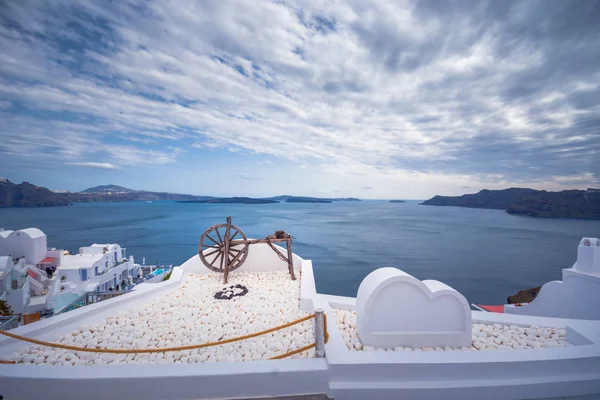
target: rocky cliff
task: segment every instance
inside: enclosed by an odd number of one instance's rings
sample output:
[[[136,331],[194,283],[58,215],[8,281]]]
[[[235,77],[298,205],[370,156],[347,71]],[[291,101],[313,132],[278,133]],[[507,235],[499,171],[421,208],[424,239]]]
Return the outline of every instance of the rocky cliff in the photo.
[[[139,201],[172,200],[207,200],[214,199],[214,197],[162,192],[155,192],[134,190],[112,185],[101,186],[94,188],[87,189],[81,192],[54,192],[44,187],[37,186],[26,182],[20,184],[16,184],[7,179],[0,178],[0,207],[34,207],[57,206],[65,206],[71,203],[94,202],[116,202]]]
[[[507,304],[529,303],[535,299],[541,290],[541,286],[538,287],[519,291],[517,294],[507,297]]]
[[[425,201],[421,204],[426,205],[453,206],[479,208],[501,209],[505,210],[524,199],[534,197],[538,191],[533,189],[513,188],[501,190],[482,190],[475,194],[467,194],[460,196],[436,196],[429,200]]]
[[[584,219],[600,219],[600,192],[596,191],[570,190],[558,192],[551,192],[541,191],[534,197],[521,199],[520,201],[507,208],[507,213],[541,217],[567,218]]]
[[[424,205],[451,206],[478,208],[501,209],[510,214],[525,215],[539,217],[589,219],[600,219],[600,191],[596,189],[578,190],[569,190],[557,192],[553,192],[522,188],[511,188],[502,190],[483,190],[475,194],[467,194],[460,196],[436,196],[422,203]]]
[[[50,206],[65,206],[69,204],[69,200],[65,193],[55,193],[46,188],[33,185],[28,182],[24,182],[20,184],[16,184],[7,179],[0,178],[0,207],[27,207]]]

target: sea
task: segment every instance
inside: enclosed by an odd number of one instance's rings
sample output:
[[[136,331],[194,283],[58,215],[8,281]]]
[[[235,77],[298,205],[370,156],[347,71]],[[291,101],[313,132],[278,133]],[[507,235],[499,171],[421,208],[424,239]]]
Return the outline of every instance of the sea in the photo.
[[[561,278],[561,270],[572,266],[576,258],[577,245],[582,237],[600,237],[600,221],[537,218],[511,215],[499,210],[428,206],[420,205],[415,200],[404,203],[391,203],[387,201],[367,200],[360,202],[336,202],[329,204],[286,203],[249,205],[243,204],[223,204],[177,203],[172,201],[113,203],[82,203],[67,207],[17,208],[0,209],[0,228],[15,230],[35,226],[47,234],[49,246],[77,252],[79,247],[97,243],[119,243],[138,263],[179,265],[196,254],[199,239],[204,230],[217,223],[224,223],[227,216],[250,238],[260,238],[279,230],[284,230],[293,236],[293,251],[303,258],[312,260],[318,292],[346,296],[355,296],[362,279],[373,270],[382,267],[396,267],[420,279],[434,279],[444,282],[463,294],[471,304],[504,304],[508,295]]]

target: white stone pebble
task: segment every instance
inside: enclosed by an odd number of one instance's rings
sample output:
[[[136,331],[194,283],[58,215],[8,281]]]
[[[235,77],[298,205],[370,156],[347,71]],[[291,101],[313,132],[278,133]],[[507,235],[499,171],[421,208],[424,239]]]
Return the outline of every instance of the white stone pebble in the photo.
[[[129,309],[117,315],[108,317],[104,323],[78,327],[69,334],[56,338],[54,342],[88,348],[134,349],[184,346],[217,341],[267,329],[293,321],[308,315],[299,311],[300,279],[292,282],[286,270],[272,272],[236,272],[231,274],[227,286],[222,283],[223,275],[218,273],[200,274],[190,274],[185,282],[177,289],[154,299],[145,305]],[[314,342],[314,329],[312,320],[251,339],[207,348],[165,353],[123,354],[77,352],[38,346],[26,347],[10,356],[11,360],[26,364],[69,365],[161,364],[261,360],[291,351]],[[225,287],[240,284],[248,287],[248,294],[227,300],[214,299],[214,294]],[[290,357],[314,357],[314,348]],[[355,350],[366,350],[357,339],[352,345]]]
[[[472,327],[472,347],[451,348],[451,347],[421,348],[397,347],[385,350],[392,351],[464,351],[505,350],[517,350],[565,347],[569,345],[566,339],[566,328],[540,327],[535,326],[523,327],[514,325],[488,324],[490,325],[474,323]],[[362,346],[356,330],[356,311],[342,310],[335,309],[335,316],[338,328],[343,337],[346,344],[351,351],[374,351],[381,350],[371,346]]]

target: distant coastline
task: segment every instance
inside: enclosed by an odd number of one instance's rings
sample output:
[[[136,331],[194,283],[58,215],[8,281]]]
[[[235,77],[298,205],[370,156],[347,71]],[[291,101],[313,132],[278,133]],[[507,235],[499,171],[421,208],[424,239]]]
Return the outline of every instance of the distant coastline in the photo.
[[[262,199],[251,198],[245,197],[233,197],[231,198],[219,198],[208,200],[193,200],[175,201],[178,203],[196,203],[225,204],[267,204],[280,203],[274,200]]]
[[[574,190],[568,190],[557,192],[553,192],[523,188],[510,188],[502,190],[482,190],[478,193],[459,196],[436,196],[421,203],[422,205],[445,206],[452,206],[472,208],[498,209],[503,210],[509,214],[549,218],[593,219],[600,220],[600,189]]]
[[[16,184],[7,179],[0,178],[0,208],[15,207],[34,207],[67,206],[79,203],[114,202],[122,202],[143,201],[148,202],[169,200],[181,203],[241,204],[271,204],[284,202],[291,203],[329,203],[343,201],[363,201],[357,198],[321,198],[285,195],[263,198],[202,196],[164,192],[156,192],[140,190],[135,190],[116,185],[105,185],[89,188],[79,192],[60,192],[26,182]]]
[[[388,202],[393,203],[406,203],[406,201],[404,200],[391,200]]]
[[[288,203],[330,203],[334,202],[332,200],[317,198],[294,197],[293,197],[288,197],[285,202]]]

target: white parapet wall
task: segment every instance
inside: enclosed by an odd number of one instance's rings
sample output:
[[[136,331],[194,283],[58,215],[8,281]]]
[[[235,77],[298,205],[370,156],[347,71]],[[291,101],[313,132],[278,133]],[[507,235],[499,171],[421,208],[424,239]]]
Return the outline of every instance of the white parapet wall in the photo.
[[[248,255],[242,266],[232,272],[239,271],[254,271],[261,272],[280,270],[287,270],[287,263],[281,260],[269,245],[265,243],[249,244]],[[198,273],[203,274],[212,272],[202,262],[197,254],[196,255],[191,258],[181,265],[182,269],[188,273]],[[295,254],[292,254],[293,265],[295,270],[301,270],[303,259]],[[274,247],[284,254],[288,253],[286,249],[280,246],[274,245]],[[207,258],[210,262],[215,256],[208,256]],[[204,253],[209,253],[213,250],[209,248]],[[237,246],[236,249],[241,249],[241,246]]]
[[[375,270],[364,279],[359,288],[356,302],[357,326],[358,334],[363,344],[376,347],[391,348],[399,346],[416,347],[453,347],[470,346],[472,336],[470,307],[464,296],[444,283],[433,280],[420,281],[407,273],[398,269],[389,267]]]
[[[524,316],[472,311],[472,323],[490,325],[497,324],[511,326],[566,327],[566,335],[571,346],[567,347],[530,350],[464,351],[358,351],[349,349],[345,342],[344,336],[338,323],[329,323],[330,341],[325,345],[329,371],[330,389],[329,396],[338,400],[361,400],[366,398],[381,400],[397,400],[479,399],[494,400],[521,399],[554,400],[591,400],[600,399],[600,334],[600,321],[588,321]],[[334,316],[333,309],[356,310],[356,298],[317,294],[316,306],[323,308],[328,315]]]
[[[314,300],[317,294],[316,291],[316,286],[314,278],[313,269],[311,260],[302,260],[301,279],[301,288],[300,307],[301,311],[312,312],[315,308],[314,304]]]
[[[493,400],[520,399],[558,399],[587,400],[598,399],[600,394],[600,321],[569,320],[478,312],[472,312],[472,322],[490,324],[566,327],[568,341],[576,346],[528,351],[440,351],[425,352],[349,351],[336,323],[332,308],[355,310],[356,298],[323,295],[315,293],[311,262],[305,259],[302,264],[301,301],[323,309],[328,316],[329,341],[326,345],[326,359],[298,359],[163,365],[157,364],[92,366],[86,367],[34,365],[0,365],[0,394],[6,399],[43,398],[49,400],[60,400],[76,398],[141,400],[243,398],[325,393],[337,400],[361,399],[394,400],[480,399]],[[195,255],[186,263],[189,268],[175,268],[169,280],[154,284],[142,283],[131,293],[15,329],[14,333],[39,339],[52,341],[82,325],[103,321],[106,317],[144,304],[150,299],[175,289],[184,282],[188,273],[200,271],[199,259]],[[0,338],[0,360],[24,344],[7,338]],[[276,267],[286,270],[285,262]]]
[[[156,364],[92,366],[87,367],[22,365],[0,365],[0,395],[7,399],[36,398],[59,400],[83,397],[87,399],[118,399],[141,400],[242,398],[301,395],[306,394],[325,393],[329,392],[329,377],[326,359],[295,359],[164,365]],[[13,333],[42,340],[55,341],[58,336],[67,334],[83,324],[99,323],[125,309],[141,306],[150,299],[176,289],[185,282],[188,274],[210,272],[195,255],[180,267],[174,268],[169,280],[157,283],[141,283],[130,293],[11,330]],[[252,245],[245,264],[236,271],[287,270],[287,264],[281,261],[267,245]],[[306,262],[293,254],[294,265],[306,279],[306,283],[302,282],[300,303],[310,311],[316,294],[310,261]],[[6,359],[11,353],[24,346],[23,342],[0,336],[0,359]],[[261,257],[268,257],[267,265]]]
[[[509,304],[504,306],[504,312],[508,314],[531,315],[538,316],[585,319],[600,320],[600,240],[596,238],[582,238],[577,250],[577,260],[572,268],[563,269],[563,281],[550,281],[543,285],[537,296],[531,303],[520,305]]]

